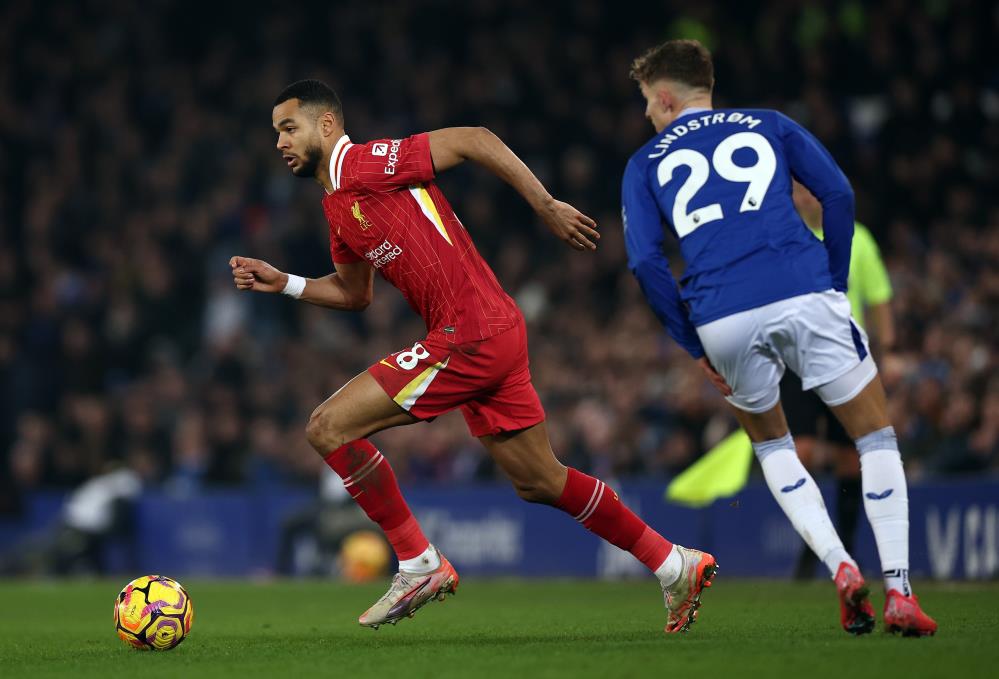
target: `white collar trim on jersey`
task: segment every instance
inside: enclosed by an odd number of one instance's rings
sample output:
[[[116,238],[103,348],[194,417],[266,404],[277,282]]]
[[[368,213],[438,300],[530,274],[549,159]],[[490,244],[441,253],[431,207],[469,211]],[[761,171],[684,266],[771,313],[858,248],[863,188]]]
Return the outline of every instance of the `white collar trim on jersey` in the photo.
[[[684,116],[689,114],[693,114],[711,110],[710,108],[698,107],[689,107],[682,110],[676,117],[674,121]]]
[[[334,192],[340,189],[340,181],[344,157],[347,149],[353,145],[348,135],[344,134],[340,138],[336,143],[334,147],[330,158],[329,173]]]

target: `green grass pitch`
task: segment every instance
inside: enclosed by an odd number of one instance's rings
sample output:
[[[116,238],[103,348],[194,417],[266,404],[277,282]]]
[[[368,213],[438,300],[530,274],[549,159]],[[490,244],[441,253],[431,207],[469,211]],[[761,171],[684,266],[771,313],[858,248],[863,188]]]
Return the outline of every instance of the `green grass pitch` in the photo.
[[[114,635],[111,602],[124,582],[0,582],[0,677],[295,677],[517,677],[579,677],[764,676],[806,678],[988,676],[999,667],[999,584],[939,585],[917,583],[924,606],[941,624],[936,638],[904,639],[885,635],[881,630],[857,639],[841,631],[832,583],[792,584],[770,581],[726,580],[722,574],[706,594],[698,623],[685,635],[666,637],[660,593],[654,581],[631,582],[467,580],[447,603],[431,603],[410,620],[374,631],[357,627],[356,616],[383,591],[384,584],[356,586],[316,581],[257,583],[242,581],[184,581],[196,606],[192,636],[170,653],[137,652],[128,648]],[[879,612],[883,601],[879,595],[874,602]]]

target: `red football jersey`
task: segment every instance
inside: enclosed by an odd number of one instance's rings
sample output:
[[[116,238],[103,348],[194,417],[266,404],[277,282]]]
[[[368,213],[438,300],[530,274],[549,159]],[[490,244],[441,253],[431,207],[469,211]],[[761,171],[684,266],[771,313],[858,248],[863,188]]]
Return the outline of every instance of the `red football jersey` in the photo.
[[[424,133],[403,139],[388,139],[353,145],[345,134],[337,143],[330,160],[330,175],[335,189],[322,200],[329,226],[331,254],[334,263],[365,261],[378,270],[382,276],[400,290],[415,311],[423,317],[429,333],[441,332],[451,342],[460,343],[485,339],[513,327],[522,317],[513,300],[505,293],[435,182],[428,135]]]

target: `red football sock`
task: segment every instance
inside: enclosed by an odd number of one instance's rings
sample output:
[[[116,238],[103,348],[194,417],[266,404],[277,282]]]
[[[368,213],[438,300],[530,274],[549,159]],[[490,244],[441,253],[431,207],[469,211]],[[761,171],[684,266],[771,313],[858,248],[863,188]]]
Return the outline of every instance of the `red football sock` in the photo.
[[[324,462],[341,477],[350,495],[373,521],[381,527],[394,550],[399,560],[410,559],[420,555],[430,545],[402,495],[392,468],[379,451],[367,439],[359,439],[342,446],[327,455]]]
[[[661,566],[674,546],[650,527],[622,503],[615,492],[599,480],[569,467],[566,484],[556,506],[571,515],[590,531],[618,547],[630,552],[653,572]]]

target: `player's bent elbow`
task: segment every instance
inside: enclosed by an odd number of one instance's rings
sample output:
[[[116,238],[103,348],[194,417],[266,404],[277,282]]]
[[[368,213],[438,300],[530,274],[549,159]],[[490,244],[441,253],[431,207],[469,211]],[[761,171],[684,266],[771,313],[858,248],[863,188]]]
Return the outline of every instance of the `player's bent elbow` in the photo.
[[[824,196],[823,206],[837,202],[844,202],[852,207],[855,203],[855,194],[852,188],[848,185],[846,186],[835,190]]]
[[[363,311],[371,304],[373,296],[373,287],[369,281],[367,285],[344,286],[343,291],[343,298],[338,307],[343,310],[352,311]]]
[[[353,311],[363,311],[372,303],[373,294],[371,290],[369,290],[355,297],[351,301],[351,305],[350,309]]]
[[[475,141],[477,142],[477,146],[485,149],[495,143],[500,141],[498,136],[493,133],[490,129],[484,126],[477,126],[472,129]]]

